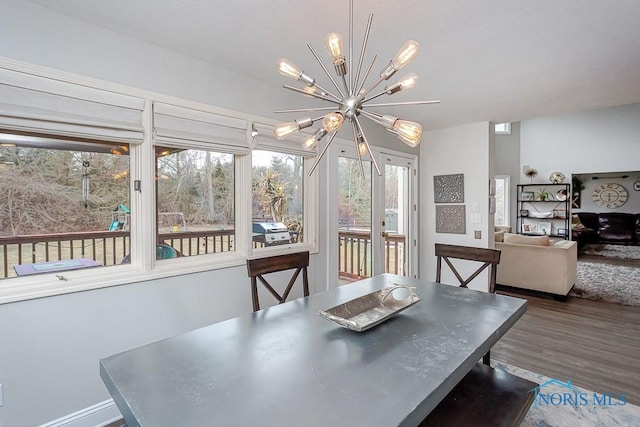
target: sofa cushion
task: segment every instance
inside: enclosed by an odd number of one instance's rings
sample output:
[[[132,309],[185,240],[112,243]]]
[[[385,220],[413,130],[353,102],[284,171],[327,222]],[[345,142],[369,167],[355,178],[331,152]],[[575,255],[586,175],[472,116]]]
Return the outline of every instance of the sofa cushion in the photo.
[[[599,215],[596,213],[583,212],[579,212],[577,215],[581,223],[587,228],[594,230],[598,230],[599,226]]]
[[[636,221],[635,215],[626,213],[599,213],[599,222],[598,235],[600,239],[612,241],[629,242],[634,240],[635,223]]]
[[[520,244],[524,245],[541,246],[548,246],[553,243],[548,236],[525,236],[517,234],[505,233],[503,241],[505,243]]]

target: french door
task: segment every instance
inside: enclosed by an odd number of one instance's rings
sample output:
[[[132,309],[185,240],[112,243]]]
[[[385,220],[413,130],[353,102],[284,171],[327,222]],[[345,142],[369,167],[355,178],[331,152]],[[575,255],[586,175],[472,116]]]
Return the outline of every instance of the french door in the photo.
[[[332,283],[343,284],[385,272],[407,276],[415,276],[417,272],[411,261],[416,258],[415,224],[417,216],[415,194],[415,158],[381,151],[373,151],[382,175],[378,174],[369,156],[364,156],[361,163],[354,148],[348,144],[342,145],[336,144],[337,148],[333,150],[329,183],[332,216],[330,231],[329,252],[334,259],[329,261]]]

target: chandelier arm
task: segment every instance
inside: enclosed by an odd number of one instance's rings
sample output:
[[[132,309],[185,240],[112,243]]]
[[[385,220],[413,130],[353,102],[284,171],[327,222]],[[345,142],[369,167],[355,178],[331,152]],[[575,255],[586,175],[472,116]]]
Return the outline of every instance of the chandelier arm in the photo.
[[[336,101],[341,103],[342,101],[341,99],[329,91],[325,89],[316,83],[315,86],[316,87],[328,95]]]
[[[345,92],[351,95],[350,87],[347,82],[345,76],[346,75],[342,75],[341,77],[343,85],[345,89]]]
[[[440,100],[433,100],[429,101],[416,101],[402,102],[388,103],[372,104],[368,104],[367,107],[386,107],[390,106],[409,105],[414,105],[435,104],[440,103]]]
[[[363,138],[363,140],[367,147],[367,149],[369,153],[377,173],[380,177],[382,175],[380,169],[376,160],[375,157],[372,152],[366,136],[361,126],[357,116],[355,115],[354,114],[353,118]]]
[[[358,86],[359,77],[364,59],[365,54],[369,35],[372,23],[373,14],[369,14],[369,17],[363,41],[363,43],[359,60],[356,73],[355,78],[353,85],[354,88]],[[355,93],[351,94],[355,96]]]
[[[350,0],[349,5],[349,61],[348,65],[351,67],[353,63],[353,0]],[[353,96],[353,74],[351,71],[349,74],[349,84],[347,88],[347,92],[349,96]],[[346,87],[346,80],[345,85]]]
[[[338,105],[342,104],[340,101],[331,99],[317,94],[307,92],[302,89],[288,85],[284,84],[286,85],[283,85],[284,88],[295,92],[314,97],[322,100],[334,103]]]
[[[377,53],[373,58],[367,70],[359,88],[358,89],[356,93],[360,93],[368,77],[375,62],[377,58]]]
[[[369,88],[368,88],[360,95],[363,97],[378,86],[381,83],[385,80],[387,79],[383,73]]]
[[[315,107],[303,108],[291,109],[279,110],[275,110],[274,113],[290,113],[305,112],[320,111],[324,111],[331,110],[335,111],[337,109],[336,108],[332,106],[330,107]]]
[[[369,97],[363,100],[362,103],[365,103],[376,98],[388,93],[388,91],[386,87],[385,90],[375,95]]]
[[[310,177],[318,165],[321,159],[324,155],[337,133],[337,130],[336,132],[332,133],[328,140],[327,139],[327,143],[317,158],[313,165],[308,174]]]
[[[306,44],[319,64],[325,73],[327,75],[342,98],[346,97],[325,66],[322,62],[313,48],[310,44]]]
[[[359,161],[361,168],[361,173],[363,178],[365,177],[365,173],[364,168],[362,156],[360,151],[358,148],[359,143],[358,140],[358,131],[356,123],[353,121],[351,121],[352,125],[353,132],[356,151],[357,155],[358,155]]]
[[[376,114],[362,109],[358,109],[358,112],[361,114],[366,118],[378,124],[382,125],[381,121],[380,120],[381,116],[377,114]]]

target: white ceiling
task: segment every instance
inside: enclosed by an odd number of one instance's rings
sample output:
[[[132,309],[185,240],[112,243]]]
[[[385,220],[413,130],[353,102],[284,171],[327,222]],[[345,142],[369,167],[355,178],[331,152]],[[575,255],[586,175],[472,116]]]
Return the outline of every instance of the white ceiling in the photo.
[[[365,66],[375,53],[379,56],[371,74],[378,73],[406,39],[415,39],[422,45],[419,57],[396,77],[415,71],[420,79],[416,88],[389,98],[381,98],[380,102],[432,99],[440,99],[442,104],[389,109],[383,112],[422,122],[426,130],[482,121],[515,121],[616,105],[640,102],[640,0],[486,0],[404,0],[400,1],[354,0],[354,60],[356,64],[369,12],[374,14]],[[324,60],[327,56],[323,46],[324,36],[331,31],[340,32],[348,40],[348,0],[303,1],[205,0],[25,0],[77,19],[143,40],[280,86],[287,81],[275,72],[275,61],[283,55],[296,63],[328,90],[332,86],[305,45],[309,42]],[[290,108],[312,105],[306,98]]]

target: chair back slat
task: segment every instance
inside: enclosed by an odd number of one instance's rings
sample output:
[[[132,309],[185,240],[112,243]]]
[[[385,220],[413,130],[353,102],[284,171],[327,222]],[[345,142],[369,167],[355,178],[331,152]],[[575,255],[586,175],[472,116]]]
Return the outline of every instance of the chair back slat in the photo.
[[[301,252],[299,253],[295,253],[255,259],[247,260],[247,264],[248,274],[250,277],[297,268],[307,267],[309,264],[309,252]]]
[[[500,260],[500,250],[465,246],[442,244],[435,244],[435,254],[437,258],[436,282],[441,284],[442,262],[443,259],[459,282],[459,286],[465,287],[483,271],[487,268],[490,268],[489,292],[495,293],[496,270]],[[451,261],[451,259],[458,259],[483,263],[466,279],[463,278]]]

